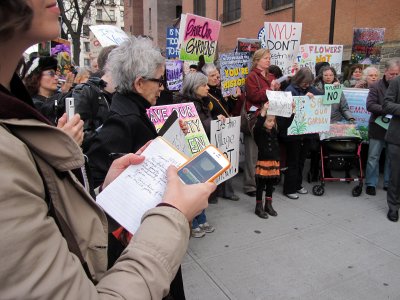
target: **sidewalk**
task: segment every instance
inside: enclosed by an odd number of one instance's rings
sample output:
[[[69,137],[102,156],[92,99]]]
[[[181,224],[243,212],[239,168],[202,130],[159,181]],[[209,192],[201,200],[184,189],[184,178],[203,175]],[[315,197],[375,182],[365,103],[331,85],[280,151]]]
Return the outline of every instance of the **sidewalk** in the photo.
[[[189,300],[200,299],[214,300],[237,299],[241,300],[254,299],[386,299],[400,299],[400,224],[391,222],[386,219],[387,208],[385,191],[381,188],[377,188],[377,196],[365,195],[365,187],[360,197],[351,197],[351,190],[357,184],[340,182],[326,184],[324,196],[318,197],[311,194],[303,195],[297,200],[291,200],[282,195],[282,186],[278,185],[273,197],[273,204],[279,215],[265,220],[259,218],[254,214],[255,198],[251,198],[241,192],[242,178],[240,173],[234,180],[237,194],[242,198],[237,202],[222,199],[216,204],[210,204],[206,212],[208,220],[217,230],[201,239],[191,239],[188,253],[182,266],[186,297]],[[305,186],[310,192],[313,185],[305,182]]]

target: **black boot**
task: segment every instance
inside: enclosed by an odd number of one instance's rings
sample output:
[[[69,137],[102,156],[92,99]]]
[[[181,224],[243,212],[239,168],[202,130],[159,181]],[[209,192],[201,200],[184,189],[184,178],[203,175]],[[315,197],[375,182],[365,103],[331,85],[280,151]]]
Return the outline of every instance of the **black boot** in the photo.
[[[261,202],[257,202],[256,205],[255,210],[255,214],[261,218],[266,219],[268,218],[268,214],[265,212],[264,211],[262,206],[262,202],[260,201]]]
[[[271,199],[266,199],[265,202],[265,212],[272,216],[276,216],[278,215],[277,213],[272,206],[272,199],[270,198]]]

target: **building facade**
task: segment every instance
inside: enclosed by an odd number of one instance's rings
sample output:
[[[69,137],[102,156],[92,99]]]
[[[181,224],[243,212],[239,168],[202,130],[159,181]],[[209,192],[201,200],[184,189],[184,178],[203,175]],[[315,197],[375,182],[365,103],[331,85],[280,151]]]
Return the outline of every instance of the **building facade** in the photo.
[[[125,25],[125,31],[132,35],[144,35],[152,37],[154,41],[161,49],[165,49],[166,43],[166,28],[176,24],[182,12],[182,0],[165,0],[161,1],[153,0],[125,0],[125,17],[124,21]]]
[[[236,38],[256,38],[264,22],[299,22],[303,24],[301,44],[328,44],[330,35],[331,5],[333,0],[242,0],[182,0],[183,13],[193,13],[221,21],[222,25],[218,43],[219,52],[226,52],[231,51],[236,47]],[[350,57],[353,34],[353,28],[385,28],[385,41],[382,51],[382,60],[400,56],[400,26],[398,17],[400,13],[400,0],[363,1],[353,0],[336,0],[333,37],[333,44],[339,44],[344,45],[344,51],[343,60],[347,61]]]

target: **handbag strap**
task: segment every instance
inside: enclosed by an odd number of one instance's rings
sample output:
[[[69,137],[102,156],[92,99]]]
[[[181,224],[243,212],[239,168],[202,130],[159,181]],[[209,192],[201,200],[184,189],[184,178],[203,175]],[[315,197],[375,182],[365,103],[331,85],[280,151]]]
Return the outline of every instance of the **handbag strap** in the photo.
[[[218,104],[222,109],[226,115],[226,116],[228,119],[230,115],[229,114],[225,109],[218,99],[209,93],[208,92],[208,96],[209,96],[217,102]]]

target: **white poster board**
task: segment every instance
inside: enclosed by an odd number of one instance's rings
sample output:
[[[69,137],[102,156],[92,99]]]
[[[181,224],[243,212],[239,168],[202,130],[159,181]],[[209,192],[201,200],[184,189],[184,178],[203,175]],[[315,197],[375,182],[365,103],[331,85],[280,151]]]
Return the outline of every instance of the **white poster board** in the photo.
[[[128,35],[120,28],[116,26],[108,25],[92,25],[94,26],[89,26],[90,29],[96,37],[100,43],[102,47],[105,47],[113,45],[119,45],[127,39],[128,39]]]
[[[292,106],[293,100],[292,92],[274,91],[267,90],[266,93],[267,99],[268,97],[269,106],[267,114],[270,115],[289,117],[292,115],[293,110]]]

